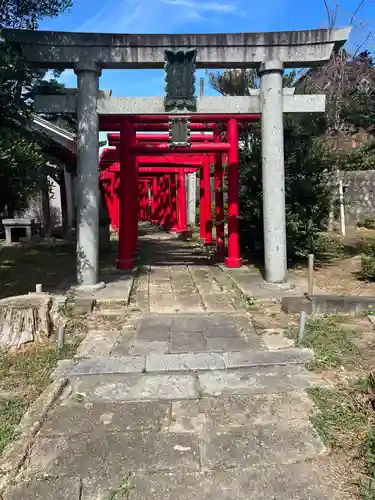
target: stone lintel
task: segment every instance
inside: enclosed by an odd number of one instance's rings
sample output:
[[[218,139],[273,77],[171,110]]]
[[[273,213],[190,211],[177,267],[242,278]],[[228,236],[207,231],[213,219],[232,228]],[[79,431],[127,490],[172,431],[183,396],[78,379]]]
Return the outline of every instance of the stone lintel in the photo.
[[[98,103],[98,112],[100,115],[143,114],[161,114],[165,115],[164,102],[163,97],[131,97],[127,98],[115,97],[103,97],[99,96]],[[223,97],[209,96],[201,97],[197,102],[197,113],[190,114],[248,114],[261,112],[261,103],[259,94],[251,96],[229,96]],[[286,93],[283,98],[284,113],[313,113],[325,111],[325,95],[316,94],[314,95],[289,95]],[[76,113],[76,96],[71,95],[37,95],[35,99],[35,112],[40,113]]]
[[[8,42],[20,46],[26,59],[42,67],[51,68],[74,68],[76,64],[85,61],[99,62],[102,69],[140,68],[164,68],[164,50],[174,48],[198,48],[196,66],[207,68],[224,68],[259,67],[262,62],[276,59],[282,62],[285,67],[309,67],[329,59],[333,50],[342,46],[348,38],[351,28],[347,28],[257,33],[197,34],[182,34],[176,35],[158,34],[108,34],[13,30],[3,30],[3,35]]]

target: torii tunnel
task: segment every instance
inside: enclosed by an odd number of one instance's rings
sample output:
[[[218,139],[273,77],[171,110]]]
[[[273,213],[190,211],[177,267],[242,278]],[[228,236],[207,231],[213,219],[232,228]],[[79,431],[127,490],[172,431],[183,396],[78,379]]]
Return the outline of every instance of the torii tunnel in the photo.
[[[217,257],[224,258],[225,265],[231,268],[241,267],[242,262],[240,249],[239,226],[239,198],[238,131],[239,123],[251,123],[261,118],[258,114],[220,115],[198,115],[191,117],[191,143],[189,147],[171,147],[168,134],[169,126],[167,115],[103,116],[100,121],[100,130],[109,132],[108,137],[109,148],[104,149],[100,158],[100,177],[112,226],[119,233],[119,253],[117,261],[117,269],[132,269],[138,250],[138,220],[147,220],[166,229],[183,235],[188,231],[187,216],[186,175],[199,170],[200,196],[200,237],[205,245],[215,245]],[[213,242],[211,186],[211,164],[213,168],[215,192],[215,240]],[[227,176],[227,214],[224,213],[224,201],[223,192],[224,170]],[[226,218],[228,223],[228,239],[225,243],[224,224]]]

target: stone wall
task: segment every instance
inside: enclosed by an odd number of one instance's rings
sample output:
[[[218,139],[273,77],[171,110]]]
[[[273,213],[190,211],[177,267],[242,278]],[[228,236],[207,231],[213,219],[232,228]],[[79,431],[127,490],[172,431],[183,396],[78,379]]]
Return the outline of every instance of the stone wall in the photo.
[[[348,226],[355,226],[357,222],[368,217],[375,219],[375,170],[366,170],[364,171],[349,171],[343,172],[343,179],[346,222]]]

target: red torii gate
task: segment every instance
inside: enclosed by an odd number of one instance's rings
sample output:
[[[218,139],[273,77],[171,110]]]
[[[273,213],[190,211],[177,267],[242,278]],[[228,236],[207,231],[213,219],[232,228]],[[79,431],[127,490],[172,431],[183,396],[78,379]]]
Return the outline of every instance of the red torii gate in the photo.
[[[110,131],[120,131],[120,196],[119,257],[116,266],[120,269],[132,269],[138,240],[138,171],[137,156],[146,155],[184,155],[193,153],[215,153],[215,189],[216,208],[218,237],[223,240],[224,232],[223,213],[218,213],[223,205],[222,200],[222,154],[227,152],[228,156],[228,256],[224,263],[229,267],[240,267],[242,262],[240,255],[239,240],[239,214],[238,191],[239,186],[238,171],[238,121],[251,122],[260,119],[259,115],[193,115],[188,117],[192,122],[190,130],[214,130],[214,142],[193,142],[189,148],[170,148],[169,144],[160,142],[156,144],[137,142],[136,130],[158,131],[167,129],[169,116],[165,115],[135,115],[126,117],[113,115],[109,118],[108,116],[101,119],[100,129]],[[217,129],[217,123],[227,123],[227,142],[222,142]]]

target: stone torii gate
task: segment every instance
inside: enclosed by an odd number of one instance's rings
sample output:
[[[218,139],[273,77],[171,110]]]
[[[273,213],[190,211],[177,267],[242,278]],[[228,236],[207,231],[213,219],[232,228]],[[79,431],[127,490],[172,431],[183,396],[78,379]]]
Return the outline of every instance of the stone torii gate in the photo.
[[[83,290],[93,291],[105,285],[98,282],[99,159],[98,154],[99,115],[160,115],[174,115],[180,111],[167,111],[163,98],[122,99],[99,94],[99,78],[103,69],[142,68],[164,68],[166,53],[172,50],[188,53],[196,51],[196,66],[202,68],[258,68],[261,82],[259,94],[243,97],[203,97],[197,100],[194,111],[184,109],[183,115],[207,113],[216,114],[261,113],[263,190],[263,204],[266,282],[277,284],[285,283],[287,278],[283,120],[283,112],[323,112],[325,104],[324,96],[283,95],[282,80],[284,69],[310,67],[329,59],[332,53],[345,43],[350,33],[350,28],[337,29],[263,33],[163,35],[125,35],[14,30],[2,30],[6,41],[19,47],[28,61],[42,68],[73,69],[77,75],[78,83],[77,96],[69,96],[78,120],[77,147],[78,179],[77,264],[78,283]],[[55,105],[55,111],[66,110],[67,102],[53,101],[54,96],[50,96],[51,106]],[[195,105],[195,97],[188,105]]]

